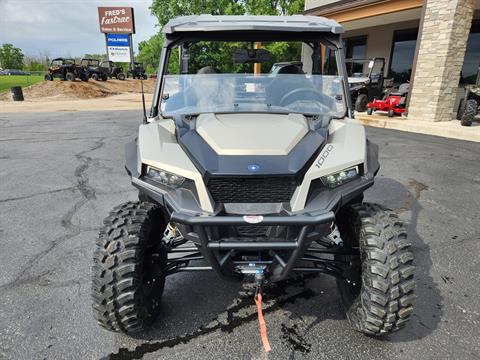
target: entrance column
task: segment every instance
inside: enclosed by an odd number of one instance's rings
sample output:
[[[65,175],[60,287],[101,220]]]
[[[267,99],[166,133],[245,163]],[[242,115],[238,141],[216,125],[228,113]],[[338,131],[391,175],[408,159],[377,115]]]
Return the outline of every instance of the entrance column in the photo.
[[[408,112],[408,118],[413,120],[434,121],[449,121],[455,118],[454,111],[454,106],[469,33],[473,15],[473,0],[427,0],[420,40],[419,48]]]

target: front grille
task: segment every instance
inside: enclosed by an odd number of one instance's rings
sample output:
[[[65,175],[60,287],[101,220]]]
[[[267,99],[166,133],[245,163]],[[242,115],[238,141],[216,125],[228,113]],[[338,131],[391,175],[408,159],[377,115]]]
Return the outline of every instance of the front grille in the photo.
[[[207,187],[215,202],[224,203],[274,203],[289,202],[294,192],[297,185],[294,177],[250,177],[246,178],[232,177],[213,177],[207,182]]]
[[[236,229],[239,235],[245,237],[267,237],[268,233],[269,226],[260,226],[248,225],[245,225],[241,226],[237,226]]]

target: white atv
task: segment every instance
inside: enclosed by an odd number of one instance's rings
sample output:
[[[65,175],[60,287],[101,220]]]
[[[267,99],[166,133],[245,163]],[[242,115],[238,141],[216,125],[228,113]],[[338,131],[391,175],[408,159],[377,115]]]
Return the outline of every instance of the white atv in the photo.
[[[370,335],[380,335],[400,329],[410,317],[414,300],[413,258],[405,228],[394,213],[379,206],[363,203],[363,192],[374,184],[374,175],[379,171],[378,147],[367,140],[363,126],[353,118],[341,36],[342,27],[335,22],[321,17],[223,16],[200,15],[174,19],[163,28],[164,42],[150,117],[140,126],[137,139],[126,146],[126,168],[133,185],[139,189],[139,201],[118,205],[105,220],[96,245],[93,270],[93,308],[98,323],[109,330],[130,333],[141,331],[157,316],[166,277],[181,271],[214,271],[223,278],[237,280],[252,276],[259,292],[266,283],[277,282],[300,273],[324,273],[335,277],[348,317],[355,329]],[[267,50],[270,42],[302,43],[304,56],[301,72],[293,65],[273,75],[259,68],[274,62]],[[330,49],[335,56],[336,75],[323,75],[321,46]],[[180,48],[180,74],[170,74],[168,69]],[[218,57],[218,48],[231,52],[228,57]],[[234,67],[214,60],[231,58]],[[262,49],[252,49],[252,42],[261,43]],[[199,59],[210,59],[210,63],[199,65]],[[301,59],[273,59],[277,62]]]

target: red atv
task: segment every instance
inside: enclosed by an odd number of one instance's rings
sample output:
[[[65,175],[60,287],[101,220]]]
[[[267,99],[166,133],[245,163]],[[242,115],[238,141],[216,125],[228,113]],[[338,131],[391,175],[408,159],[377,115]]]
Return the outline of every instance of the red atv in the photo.
[[[370,115],[375,111],[383,111],[388,112],[388,116],[391,117],[395,116],[396,113],[400,115],[406,111],[405,104],[406,106],[406,100],[409,89],[409,83],[405,83],[400,85],[398,91],[389,94],[382,100],[375,99],[367,104],[367,114]]]

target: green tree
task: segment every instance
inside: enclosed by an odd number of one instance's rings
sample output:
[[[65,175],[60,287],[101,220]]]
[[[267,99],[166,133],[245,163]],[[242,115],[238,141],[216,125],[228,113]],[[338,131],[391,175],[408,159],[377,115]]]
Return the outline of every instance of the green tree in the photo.
[[[0,65],[5,69],[23,69],[23,62],[24,56],[20,48],[16,48],[11,44],[3,44],[0,48]]]
[[[83,57],[84,58],[92,59],[96,59],[100,61],[106,60],[106,54],[90,54],[86,53]]]
[[[178,16],[201,14],[224,15],[291,15],[301,13],[304,8],[304,0],[154,0],[149,10],[158,18],[159,26],[163,27],[169,20]],[[247,45],[238,43],[224,43],[206,44],[201,42],[194,45],[190,50],[190,68],[193,72],[203,64],[218,64],[223,72],[233,71],[231,59],[235,49]],[[148,40],[139,44],[139,50],[138,61],[145,63],[149,69],[154,71],[158,65],[163,39],[161,34],[156,34]],[[299,59],[301,50],[300,44],[286,43],[271,43],[264,46],[272,53],[275,61],[285,61]],[[174,51],[170,59],[169,73],[178,73],[178,53]],[[262,69],[267,72],[270,64],[263,64]]]
[[[242,15],[246,13],[246,9],[243,0],[154,0],[151,8],[152,14],[158,18],[160,27],[162,27],[171,19],[178,16],[182,16],[200,14],[225,15]]]
[[[163,39],[160,33],[151,37],[149,40],[140,42],[139,45],[139,53],[136,58],[136,60],[142,63],[146,66],[147,73],[154,73],[158,67],[159,57],[162,47],[163,43]]]

